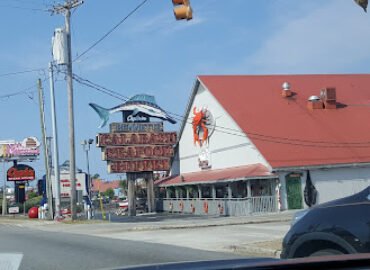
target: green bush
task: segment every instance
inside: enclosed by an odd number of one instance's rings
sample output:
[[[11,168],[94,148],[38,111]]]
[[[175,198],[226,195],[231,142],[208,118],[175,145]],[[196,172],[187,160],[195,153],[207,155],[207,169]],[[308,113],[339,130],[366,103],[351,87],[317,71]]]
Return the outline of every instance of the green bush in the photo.
[[[42,196],[39,196],[35,197],[26,201],[25,205],[26,209],[26,213],[28,213],[29,209],[35,206],[38,207],[40,206],[40,201],[41,203]],[[19,207],[19,213],[23,213],[23,203],[20,203],[16,205]]]
[[[110,198],[111,200],[114,196],[114,190],[112,188],[108,188],[104,193],[104,195]]]
[[[37,194],[37,193],[33,191],[30,191],[28,194],[28,198],[29,200],[39,196]]]

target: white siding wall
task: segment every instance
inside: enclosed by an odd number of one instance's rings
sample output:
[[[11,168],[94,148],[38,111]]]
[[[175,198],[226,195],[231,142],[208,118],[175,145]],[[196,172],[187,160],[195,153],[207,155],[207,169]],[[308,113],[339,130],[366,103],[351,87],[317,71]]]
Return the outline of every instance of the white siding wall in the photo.
[[[318,192],[317,203],[322,203],[351,195],[361,191],[370,185],[370,167],[364,168],[338,168],[315,170],[310,170],[311,179]],[[282,187],[282,191],[281,198],[284,210],[287,206],[287,200],[285,182],[285,176],[289,173],[283,172],[285,173],[279,173],[279,177]],[[302,170],[303,176],[301,177],[302,189],[302,194],[303,204],[306,209],[307,206],[304,201],[304,194],[303,196],[306,180],[306,172]]]
[[[370,185],[370,168],[338,168],[336,169],[324,170],[312,171],[311,176],[312,181],[319,192],[318,198],[320,203],[347,196],[358,192],[364,189]]]
[[[223,108],[210,92],[205,87],[200,84],[193,103],[191,107],[191,112],[189,116],[188,123],[185,127],[179,144],[180,164],[180,172],[183,173],[200,171],[201,170],[198,165],[199,146],[195,146],[193,140],[193,134],[191,122],[193,115],[192,109],[195,105],[199,109],[203,107],[208,107],[216,120],[216,126],[226,127],[232,129],[241,130],[228,113]],[[212,169],[219,169],[250,164],[261,163],[268,167],[269,165],[248,138],[244,136],[237,136],[223,133],[217,130],[215,130],[209,141],[209,149],[211,153],[211,157]],[[228,130],[227,132],[235,133],[240,135],[244,134],[236,131],[232,131]]]

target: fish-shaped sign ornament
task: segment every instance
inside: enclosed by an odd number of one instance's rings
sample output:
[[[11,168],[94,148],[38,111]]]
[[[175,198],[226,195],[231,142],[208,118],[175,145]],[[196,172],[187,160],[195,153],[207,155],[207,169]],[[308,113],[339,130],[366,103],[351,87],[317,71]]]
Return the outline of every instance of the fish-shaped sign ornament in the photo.
[[[123,114],[124,122],[149,122],[151,118],[155,118],[170,122],[170,123],[175,124],[176,122],[173,118],[156,103],[155,97],[150,95],[144,94],[140,94],[132,97],[122,104],[112,108],[108,109],[102,107],[98,105],[93,103],[88,103],[98,114],[102,121],[99,128],[101,128],[105,126],[109,120],[109,115],[115,113],[120,112]]]
[[[123,115],[123,123],[110,123],[110,133],[101,133],[96,136],[96,145],[102,149],[102,159],[108,162],[108,173],[115,173],[147,172],[154,171],[166,171],[170,170],[171,164],[171,159],[175,153],[173,147],[177,141],[177,132],[163,132],[163,122],[149,122],[153,118],[162,120],[175,124],[176,122],[173,118],[156,103],[154,96],[143,94],[134,96],[122,104],[110,109],[106,109],[98,105],[92,103],[88,104],[98,113],[102,121],[99,128],[106,126],[110,115],[120,111]]]

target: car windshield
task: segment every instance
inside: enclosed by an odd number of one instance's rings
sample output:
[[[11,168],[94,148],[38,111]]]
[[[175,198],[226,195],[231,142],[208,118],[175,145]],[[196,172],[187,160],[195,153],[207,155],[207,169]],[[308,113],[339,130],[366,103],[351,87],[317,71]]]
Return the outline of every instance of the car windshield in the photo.
[[[202,267],[230,267],[277,262],[281,263],[328,258],[346,258],[352,254],[370,254],[370,210],[370,96],[369,49],[370,18],[367,12],[368,0],[253,1],[177,0],[86,1],[80,0],[1,0],[0,90],[0,212],[0,269],[117,269],[136,266],[191,262],[192,267],[203,261]]]

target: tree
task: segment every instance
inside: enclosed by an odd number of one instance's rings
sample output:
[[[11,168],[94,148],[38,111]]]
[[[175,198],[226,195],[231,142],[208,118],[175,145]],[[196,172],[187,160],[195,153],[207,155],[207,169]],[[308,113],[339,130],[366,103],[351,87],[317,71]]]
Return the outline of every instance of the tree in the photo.
[[[90,177],[93,179],[97,179],[101,176],[97,173],[96,173]]]
[[[104,193],[104,195],[110,198],[111,200],[114,196],[114,190],[111,188],[107,189]]]
[[[32,191],[28,192],[28,199],[30,199],[34,198],[38,196],[36,192]]]
[[[119,183],[120,188],[124,189],[122,190],[127,190],[127,180],[121,180]]]

